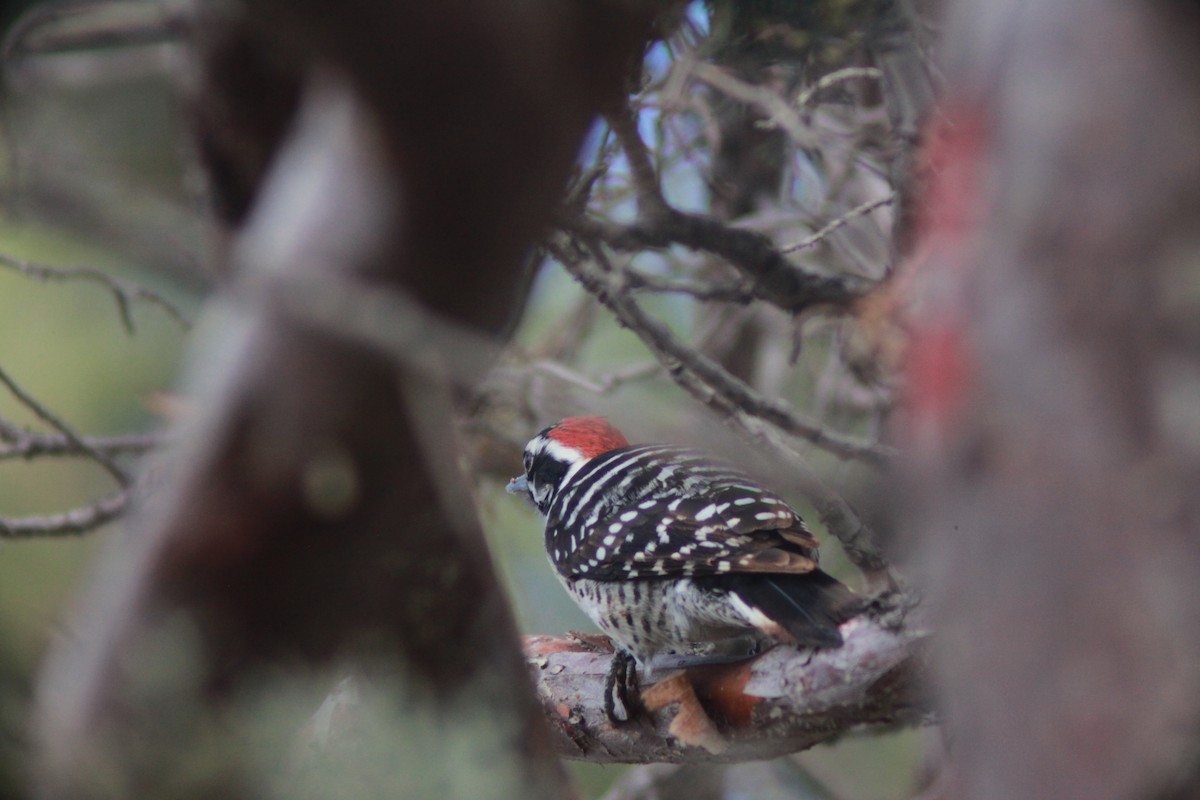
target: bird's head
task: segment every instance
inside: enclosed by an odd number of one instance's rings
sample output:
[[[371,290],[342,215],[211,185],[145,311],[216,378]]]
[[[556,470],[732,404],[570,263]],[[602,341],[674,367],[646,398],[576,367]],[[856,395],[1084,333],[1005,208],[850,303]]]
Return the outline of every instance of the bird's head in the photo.
[[[511,480],[506,488],[510,493],[527,495],[543,515],[547,514],[559,491],[582,466],[592,458],[628,444],[624,436],[603,417],[593,416],[567,418],[543,430],[530,440],[524,451],[524,474]]]

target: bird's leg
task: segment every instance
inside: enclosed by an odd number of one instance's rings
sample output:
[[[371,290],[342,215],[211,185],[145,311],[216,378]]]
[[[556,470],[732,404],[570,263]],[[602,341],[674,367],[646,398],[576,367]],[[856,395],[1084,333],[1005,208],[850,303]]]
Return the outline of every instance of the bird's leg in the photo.
[[[687,669],[692,667],[724,665],[741,662],[753,657],[755,653],[745,654],[669,654],[656,657],[654,661],[654,669],[664,669],[668,670]]]
[[[770,644],[759,638],[747,636],[737,636],[710,642],[703,652],[668,653],[656,655],[648,663],[648,668],[673,670],[702,666],[722,665],[740,662],[756,656],[769,649]]]
[[[614,653],[606,679],[604,689],[604,707],[606,715],[614,725],[629,722],[642,708],[639,685],[633,656],[624,650],[617,649]]]

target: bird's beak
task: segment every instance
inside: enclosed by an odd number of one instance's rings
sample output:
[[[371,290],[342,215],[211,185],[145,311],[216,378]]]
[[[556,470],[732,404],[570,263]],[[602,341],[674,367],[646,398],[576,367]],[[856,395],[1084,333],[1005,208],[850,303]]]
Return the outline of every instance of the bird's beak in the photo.
[[[521,475],[510,480],[506,486],[506,492],[513,494],[522,494],[529,495],[528,481],[525,475]]]

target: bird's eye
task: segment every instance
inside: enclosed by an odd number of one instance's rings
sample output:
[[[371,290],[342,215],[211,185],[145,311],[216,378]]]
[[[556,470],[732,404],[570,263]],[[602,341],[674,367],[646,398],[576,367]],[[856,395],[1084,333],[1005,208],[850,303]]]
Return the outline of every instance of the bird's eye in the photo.
[[[523,466],[525,471],[528,472],[530,469],[533,460],[531,455],[525,452],[523,459]]]

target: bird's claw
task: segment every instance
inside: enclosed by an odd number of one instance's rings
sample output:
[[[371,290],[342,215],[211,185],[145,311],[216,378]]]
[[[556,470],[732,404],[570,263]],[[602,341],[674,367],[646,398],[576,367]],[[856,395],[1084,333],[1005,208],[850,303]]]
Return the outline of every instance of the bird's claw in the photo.
[[[614,653],[605,682],[604,693],[604,710],[609,721],[614,724],[628,723],[642,708],[639,683],[634,658],[626,651],[618,650]]]

